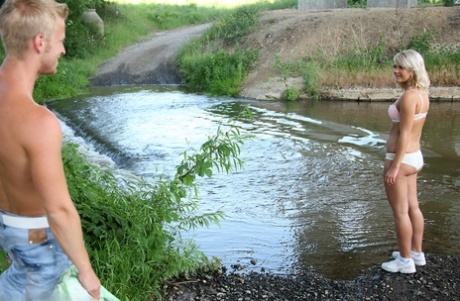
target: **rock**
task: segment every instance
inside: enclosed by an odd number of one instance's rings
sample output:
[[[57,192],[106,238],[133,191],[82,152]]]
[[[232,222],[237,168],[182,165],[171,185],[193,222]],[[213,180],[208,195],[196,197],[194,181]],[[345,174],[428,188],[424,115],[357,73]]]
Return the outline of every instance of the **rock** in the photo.
[[[95,9],[88,9],[88,10],[84,12],[82,16],[83,22],[83,23],[88,24],[94,26],[98,29],[98,33],[102,36],[104,36],[104,23],[103,21],[97,13]]]

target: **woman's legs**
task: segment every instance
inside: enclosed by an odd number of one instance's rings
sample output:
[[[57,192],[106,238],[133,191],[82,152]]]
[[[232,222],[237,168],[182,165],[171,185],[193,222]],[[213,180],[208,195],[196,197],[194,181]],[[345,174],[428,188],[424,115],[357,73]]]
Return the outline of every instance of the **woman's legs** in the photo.
[[[409,192],[409,178],[407,175],[407,167],[403,164],[402,164],[397,178],[395,184],[389,184],[385,183],[385,189],[387,197],[393,212],[394,221],[397,240],[401,257],[406,258],[410,258],[411,256],[410,252],[412,243],[413,229],[409,212],[409,202],[408,198]],[[389,161],[387,161],[386,166]]]
[[[402,164],[394,184],[389,184],[385,183],[385,189],[387,197],[393,212],[395,226],[395,230],[398,243],[399,251],[392,255],[396,260],[388,262],[382,264],[382,268],[390,272],[415,273],[415,268],[414,261],[412,257],[415,256],[418,265],[425,265],[425,259],[423,254],[417,256],[411,251],[421,252],[424,227],[424,223],[423,216],[419,208],[417,196],[417,170],[412,166],[406,164]],[[391,165],[391,161],[385,161],[384,176]]]
[[[411,221],[412,227],[412,235],[411,250],[418,252],[422,252],[422,245],[424,230],[424,218],[422,213],[420,209],[417,194],[417,174],[414,174],[407,177],[408,183],[408,190],[409,212],[409,216]]]

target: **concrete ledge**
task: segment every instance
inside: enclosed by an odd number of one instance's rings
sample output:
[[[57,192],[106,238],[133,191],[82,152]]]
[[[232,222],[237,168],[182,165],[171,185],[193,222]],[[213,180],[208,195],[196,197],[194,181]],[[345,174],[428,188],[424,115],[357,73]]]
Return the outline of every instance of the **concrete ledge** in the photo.
[[[322,0],[298,0],[298,9],[303,10],[319,10],[332,9],[343,8],[347,8],[347,0],[326,0],[328,1]]]
[[[416,0],[367,0],[367,7],[370,8],[404,8],[417,7],[418,1]]]
[[[401,89],[397,88],[353,88],[355,89],[331,90],[322,91],[323,98],[334,100],[352,101],[375,102],[388,102],[395,101],[402,93]],[[434,102],[460,102],[460,87],[431,87],[429,90],[430,96],[430,100]]]

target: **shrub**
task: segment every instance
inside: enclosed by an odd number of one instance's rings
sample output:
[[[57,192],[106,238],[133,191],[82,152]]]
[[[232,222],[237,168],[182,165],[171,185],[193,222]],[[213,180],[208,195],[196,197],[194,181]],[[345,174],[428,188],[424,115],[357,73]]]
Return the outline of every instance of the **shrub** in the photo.
[[[69,191],[81,217],[86,243],[93,263],[100,278],[104,280],[104,285],[122,300],[145,300],[158,292],[158,286],[162,281],[186,272],[191,272],[207,262],[207,257],[197,249],[193,242],[187,243],[182,241],[180,232],[218,222],[223,217],[220,211],[197,215],[197,188],[194,181],[198,177],[212,177],[214,167],[219,171],[228,172],[235,168],[240,168],[242,164],[238,157],[242,140],[237,129],[231,127],[225,132],[220,129],[203,144],[198,153],[190,155],[184,152],[184,159],[178,167],[176,175],[170,180],[159,179],[150,181],[139,178],[119,179],[110,170],[103,170],[88,163],[73,144],[65,144],[63,148],[63,158]]]
[[[417,51],[421,54],[423,55],[427,54],[430,50],[432,41],[433,41],[435,34],[434,30],[428,30],[419,35],[418,34],[414,34],[410,39],[407,46],[407,49],[413,49]]]
[[[253,63],[257,60],[258,52],[249,50],[244,51],[237,49],[232,53],[221,50],[214,53],[207,54],[190,57],[182,56],[178,62],[181,67],[181,71],[182,75],[189,87],[195,91],[208,93],[212,95],[217,95],[238,96],[241,87]]]
[[[282,95],[282,99],[288,101],[295,101],[298,99],[299,95],[299,90],[296,88],[289,88],[285,90]]]
[[[199,38],[195,39],[182,48],[178,56],[177,61],[182,77],[191,89],[195,91],[207,93],[215,95],[237,96],[245,79],[255,61],[258,59],[258,51],[249,49],[245,50],[241,50],[238,46],[242,38],[253,30],[258,22],[259,10],[256,6],[244,6],[233,10],[217,20],[214,25]],[[227,50],[232,48],[233,45],[233,50]]]

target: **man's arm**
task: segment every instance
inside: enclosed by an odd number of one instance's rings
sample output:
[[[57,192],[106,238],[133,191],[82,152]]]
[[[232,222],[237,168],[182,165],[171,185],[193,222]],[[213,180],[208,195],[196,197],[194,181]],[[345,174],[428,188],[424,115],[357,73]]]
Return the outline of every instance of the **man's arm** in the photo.
[[[93,271],[84,243],[80,218],[76,209],[69,195],[61,157],[62,141],[62,134],[59,122],[51,112],[43,108],[34,113],[28,121],[34,126],[26,127],[25,137],[23,137],[28,158],[30,163],[31,179],[41,199],[49,221],[50,227],[59,244],[77,269],[79,273],[79,279],[83,286],[94,298],[98,299],[100,295],[100,281]]]

